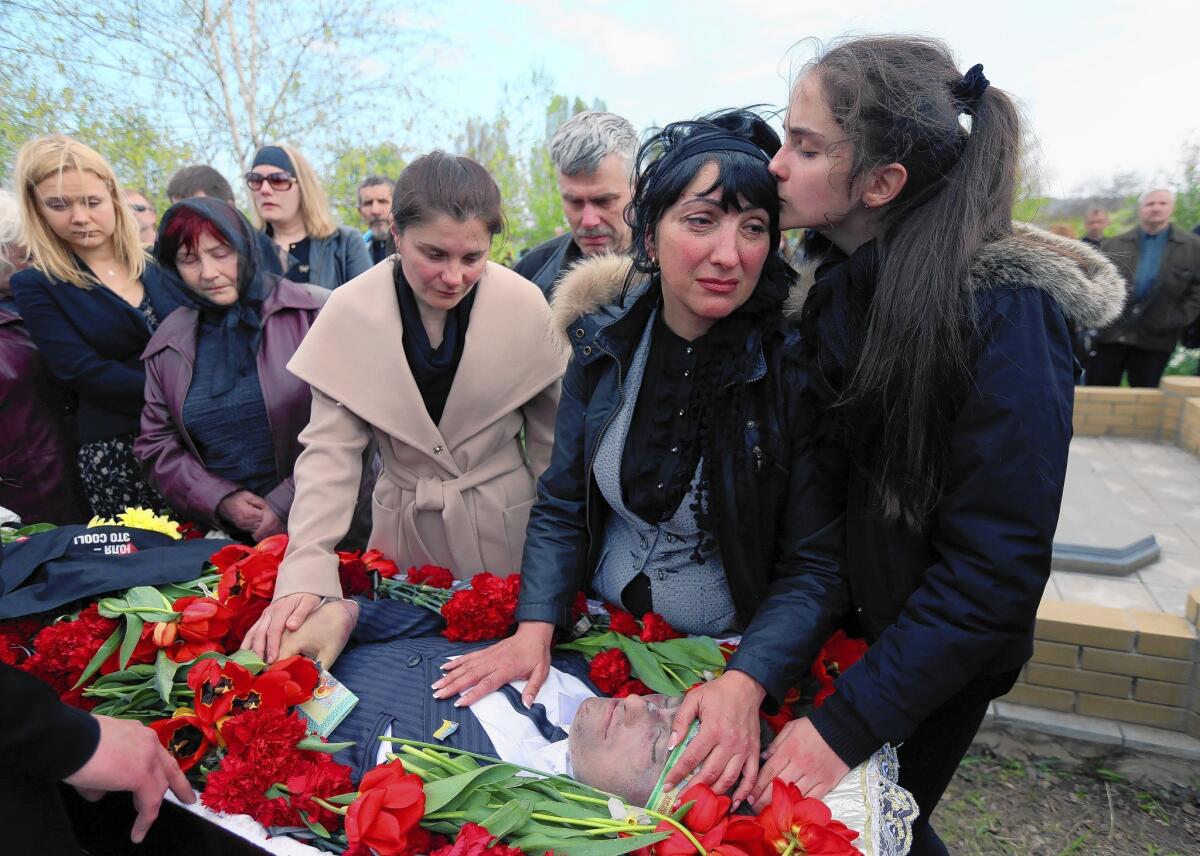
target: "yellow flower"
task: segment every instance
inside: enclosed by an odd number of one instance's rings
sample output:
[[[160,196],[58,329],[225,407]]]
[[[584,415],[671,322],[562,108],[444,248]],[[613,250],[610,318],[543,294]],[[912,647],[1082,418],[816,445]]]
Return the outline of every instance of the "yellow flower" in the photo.
[[[110,518],[106,519],[99,516],[94,516],[88,523],[87,528],[93,528],[105,526],[113,526],[118,525],[116,521]]]
[[[178,524],[167,517],[158,515],[151,510],[140,508],[127,508],[118,518],[118,524],[131,528],[136,528],[163,533],[178,541],[181,537],[178,531]]]

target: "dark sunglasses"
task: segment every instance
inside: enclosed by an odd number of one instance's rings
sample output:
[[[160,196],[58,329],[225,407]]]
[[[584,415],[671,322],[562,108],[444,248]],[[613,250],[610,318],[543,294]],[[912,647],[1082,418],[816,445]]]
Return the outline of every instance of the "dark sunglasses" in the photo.
[[[291,188],[295,183],[296,179],[287,173],[280,171],[265,176],[255,172],[250,172],[245,175],[246,184],[250,190],[257,191],[261,189],[264,181],[268,182],[273,190],[280,191],[285,191]]]

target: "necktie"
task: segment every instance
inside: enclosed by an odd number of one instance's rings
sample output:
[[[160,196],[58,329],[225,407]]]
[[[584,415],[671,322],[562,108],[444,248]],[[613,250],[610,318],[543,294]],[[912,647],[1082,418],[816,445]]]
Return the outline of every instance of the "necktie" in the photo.
[[[533,704],[531,708],[526,708],[522,702],[520,693],[510,684],[506,683],[500,690],[505,696],[516,711],[532,720],[539,732],[547,741],[552,743],[568,739],[566,731],[550,722],[547,717],[545,707],[539,703]]]

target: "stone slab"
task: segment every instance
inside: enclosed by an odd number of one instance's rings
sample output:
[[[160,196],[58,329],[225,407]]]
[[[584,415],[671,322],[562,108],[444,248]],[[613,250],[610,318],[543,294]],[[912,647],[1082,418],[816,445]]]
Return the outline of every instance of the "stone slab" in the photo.
[[[1114,721],[1071,713],[1054,711],[1001,701],[995,701],[995,718],[1000,721],[1016,724],[1026,728],[1060,736],[1086,740],[1111,745],[1123,745],[1123,737],[1119,725]]]
[[[1062,507],[1054,540],[1052,569],[1118,576],[1125,576],[1157,560],[1161,550],[1146,520],[1131,514],[1129,505],[1096,473],[1087,457],[1073,452],[1069,455]]]

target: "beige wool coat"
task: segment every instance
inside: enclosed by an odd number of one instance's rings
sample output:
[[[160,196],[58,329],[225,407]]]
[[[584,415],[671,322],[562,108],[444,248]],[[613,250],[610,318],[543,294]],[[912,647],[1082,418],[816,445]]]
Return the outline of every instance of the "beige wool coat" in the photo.
[[[379,549],[403,569],[428,563],[449,567],[460,579],[484,570],[503,575],[519,571],[529,510],[534,503],[536,479],[550,462],[560,381],[568,355],[550,339],[547,303],[535,284],[490,261],[478,285],[461,359],[439,426],[430,419],[404,353],[402,322],[389,259],[334,291],[287,368],[313,387],[312,419],[299,437],[304,448],[295,465],[296,495],[289,518],[289,545],[277,579],[275,598],[302,591],[324,596],[341,596],[334,547],[349,527],[359,480],[361,454],[373,435],[381,451],[382,471],[373,493],[370,548]]]

